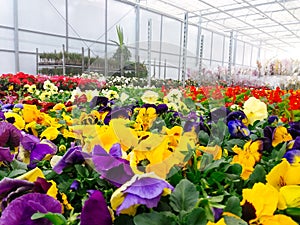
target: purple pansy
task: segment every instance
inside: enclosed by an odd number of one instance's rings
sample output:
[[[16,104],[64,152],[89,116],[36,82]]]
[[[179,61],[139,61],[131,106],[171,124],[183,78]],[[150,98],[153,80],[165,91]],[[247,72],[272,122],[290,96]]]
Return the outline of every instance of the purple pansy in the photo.
[[[11,148],[5,147],[0,147],[0,162],[6,161],[8,162],[12,162],[14,156],[11,154],[10,149]]]
[[[298,166],[300,162],[299,162],[295,159],[297,158],[295,157],[300,158],[300,150],[295,149],[293,150],[288,151],[284,154],[283,158],[286,158],[289,163],[295,165],[297,164]]]
[[[134,174],[127,160],[121,158],[122,156],[122,152],[120,144],[117,143],[112,146],[110,150],[109,155],[100,145],[96,145],[93,150],[93,152],[92,159],[95,166],[95,169],[101,174],[101,178],[105,179],[112,183],[114,185],[118,187],[119,187],[126,182],[132,178]]]
[[[0,146],[2,147],[7,146],[11,147],[15,147],[19,146],[21,137],[21,131],[16,128],[13,124],[4,121],[0,121]]]
[[[17,198],[10,203],[5,209],[2,213],[0,220],[0,225],[17,225],[21,224],[32,225],[41,225],[39,224],[48,225],[52,224],[48,219],[43,219],[31,220],[31,216],[35,213],[39,212],[42,213],[46,213],[50,212],[55,213],[62,213],[62,206],[60,202],[53,198],[45,194],[35,193],[29,193]]]
[[[228,121],[228,130],[231,136],[231,137],[236,138],[245,138],[249,136],[250,134],[250,130],[239,120],[235,119],[235,120]]]
[[[118,206],[116,210],[117,214],[121,213],[121,211],[129,208],[135,205],[145,205],[149,208],[157,207],[158,203],[160,200],[161,196],[164,192],[165,187],[166,188],[171,190],[175,189],[169,183],[164,180],[149,174],[142,175],[135,175],[131,180],[120,187],[122,194],[123,199],[122,203]],[[112,198],[115,196],[113,194]],[[110,200],[113,201],[114,199]]]
[[[109,211],[106,204],[106,201],[101,192],[97,190],[93,190],[89,198],[85,201],[81,214],[80,218],[81,220],[80,224],[83,225],[112,225],[112,219]]]
[[[300,121],[296,121],[298,122],[291,122],[289,123],[290,127],[289,129],[288,127],[288,131],[292,136],[294,140],[297,136],[300,136]]]
[[[26,151],[30,153],[30,163],[27,167],[32,168],[36,167],[36,164],[40,161],[48,154],[54,155],[57,151],[57,148],[55,144],[50,141],[45,139],[41,141],[36,137],[33,135],[27,134],[23,135],[23,136],[21,140],[21,144],[23,148],[22,151]]]
[[[57,174],[61,174],[63,171],[63,169],[69,166],[76,164],[81,164],[86,160],[84,159],[90,157],[90,155],[89,154],[82,151],[82,147],[80,146],[75,146],[68,149],[68,150],[60,160],[53,168],[53,169]]]

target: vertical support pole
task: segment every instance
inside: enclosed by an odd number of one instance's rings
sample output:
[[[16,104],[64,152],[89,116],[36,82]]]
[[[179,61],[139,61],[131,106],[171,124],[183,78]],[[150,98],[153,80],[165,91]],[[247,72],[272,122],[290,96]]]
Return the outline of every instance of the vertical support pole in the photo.
[[[257,57],[257,62],[258,60],[261,64],[261,48],[262,42],[260,39],[258,50]],[[259,76],[260,78],[261,74],[263,71],[262,72],[260,68],[259,71]]]
[[[19,30],[18,17],[18,0],[14,0],[13,4],[14,10],[14,41],[15,59],[15,71],[16,73],[19,72],[20,68],[19,55]]]
[[[153,72],[153,76],[155,79],[156,75],[156,58],[154,58],[154,64],[153,68],[154,66],[153,70],[154,68]]]
[[[36,48],[36,75],[38,75],[39,67],[39,57],[38,48]]]
[[[92,72],[91,71],[90,64],[90,48],[88,48],[88,73]]]
[[[108,17],[107,19],[108,15],[108,0],[105,0],[105,59],[104,74],[106,78],[108,75],[108,47],[107,49],[108,41]],[[90,49],[88,49],[89,58],[88,69],[90,73]]]
[[[163,25],[163,15],[161,15],[160,32],[160,42],[159,57],[159,79],[161,78],[161,64],[162,58],[161,60],[162,45]]]
[[[82,47],[82,73],[84,73],[84,47]]]
[[[233,31],[231,31],[230,34],[229,50],[228,66],[228,72],[226,77],[226,81],[228,81],[231,76],[232,58],[233,42]]]
[[[252,63],[253,49],[253,45],[251,45],[251,51],[250,58],[250,62],[249,63],[250,67],[252,67]]]
[[[69,46],[69,39],[68,41],[69,37],[69,24],[68,9],[68,0],[65,0],[65,7],[66,19],[65,23],[66,21],[66,29],[65,27],[66,31],[66,51],[68,54]]]
[[[182,47],[182,38],[183,34],[182,36],[183,30],[183,24],[181,21],[181,25],[180,38],[179,54],[179,58],[178,73],[178,81],[180,80],[181,66],[181,61]]]
[[[62,67],[63,71],[63,75],[66,75],[65,58],[65,46],[63,43],[62,48],[62,65],[63,69]]]
[[[148,55],[147,53],[148,57],[148,85],[150,88],[151,84],[151,49],[152,33],[152,21],[150,18],[148,21]]]
[[[202,30],[201,27],[202,19],[200,14],[199,18],[198,25],[197,43],[196,58],[196,64],[194,65],[199,66],[200,55],[201,43],[201,38],[202,38],[201,34]]]
[[[236,31],[233,39],[232,47],[233,45],[233,57],[232,60],[233,58],[232,63],[235,67],[236,63],[236,59],[237,49],[237,33]]]
[[[224,62],[225,48],[225,43],[226,39],[225,38],[225,34],[223,37],[223,42],[222,55],[222,66],[224,66]]]
[[[244,62],[245,54],[245,42],[243,42],[243,49],[242,62],[242,66],[246,65],[245,64]]]
[[[139,54],[140,38],[140,4],[140,0],[136,0],[136,13],[135,30],[135,62],[135,71],[138,76],[138,68],[140,68],[136,65],[139,64],[140,59]]]
[[[182,83],[183,87],[185,86],[186,72],[186,64],[187,52],[187,48],[188,32],[188,12],[185,13],[184,22],[184,26],[183,43],[183,51],[182,68]]]
[[[201,35],[200,47],[199,58],[199,81],[200,79],[200,78],[202,74],[202,70],[203,54],[204,39],[204,35]]]
[[[211,49],[210,54],[210,66],[212,66],[212,60],[213,46],[213,31],[211,37],[211,42],[210,51]]]
[[[167,62],[165,58],[164,65],[164,80],[166,80],[166,74],[167,66]]]

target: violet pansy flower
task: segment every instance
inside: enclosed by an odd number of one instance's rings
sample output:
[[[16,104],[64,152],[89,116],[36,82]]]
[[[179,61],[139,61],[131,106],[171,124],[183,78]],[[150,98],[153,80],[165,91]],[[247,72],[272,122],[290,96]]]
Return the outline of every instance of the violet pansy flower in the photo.
[[[120,144],[117,143],[112,146],[109,153],[106,152],[100,145],[96,145],[93,150],[93,152],[92,159],[95,166],[96,171],[100,173],[102,178],[109,181],[110,182],[117,187],[119,187],[126,182],[132,178],[134,174],[127,160],[121,158],[122,156],[122,152]]]

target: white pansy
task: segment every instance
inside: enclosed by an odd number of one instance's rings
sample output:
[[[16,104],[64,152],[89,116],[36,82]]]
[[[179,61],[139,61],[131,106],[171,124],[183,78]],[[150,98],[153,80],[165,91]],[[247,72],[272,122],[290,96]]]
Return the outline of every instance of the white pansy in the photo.
[[[155,92],[150,90],[146,90],[148,91],[145,91],[141,98],[144,103],[153,104],[157,102],[159,96],[158,93]]]

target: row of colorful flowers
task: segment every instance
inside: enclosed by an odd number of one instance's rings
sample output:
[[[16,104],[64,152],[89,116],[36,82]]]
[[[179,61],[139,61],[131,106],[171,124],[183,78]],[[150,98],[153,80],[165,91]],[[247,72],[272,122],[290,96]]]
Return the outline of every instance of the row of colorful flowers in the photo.
[[[113,86],[88,89],[61,90],[66,84],[33,76],[36,80],[31,81],[17,87],[13,80],[21,80],[19,73],[15,78],[12,74],[9,82],[12,88],[2,89],[0,97],[1,103],[0,120],[0,187],[1,215],[0,224],[73,224],[90,225],[133,224],[137,225],[152,224],[177,224],[182,225],[205,224],[282,224],[291,225],[300,223],[300,205],[298,200],[300,196],[300,171],[299,160],[300,152],[299,91],[295,90],[286,91],[278,89],[212,86],[198,87],[192,86],[172,88],[169,84],[159,89],[118,88]],[[85,82],[78,78],[78,84]]]

